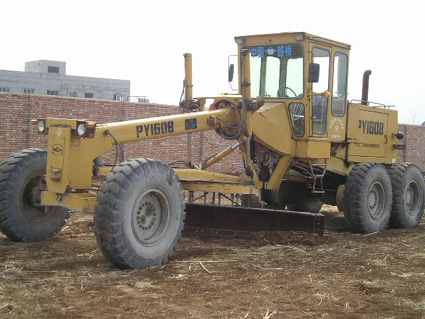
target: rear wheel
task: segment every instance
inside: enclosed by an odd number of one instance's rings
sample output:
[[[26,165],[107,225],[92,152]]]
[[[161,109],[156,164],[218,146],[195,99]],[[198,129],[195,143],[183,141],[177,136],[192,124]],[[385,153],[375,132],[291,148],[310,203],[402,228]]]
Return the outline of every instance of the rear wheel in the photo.
[[[69,215],[68,209],[57,206],[44,206],[40,205],[40,201],[41,191],[46,190],[45,175],[47,156],[46,150],[34,149],[27,149],[14,154],[5,160],[0,166],[0,228],[3,233],[14,241],[34,242],[43,240],[54,236],[64,226]]]
[[[182,186],[173,170],[163,163],[147,159],[138,159],[124,162],[113,169],[104,182],[98,196],[98,203],[95,208],[94,221],[98,244],[103,254],[116,266],[120,268],[145,268],[165,264],[172,255],[183,230],[185,217]]]
[[[368,233],[385,230],[388,226],[392,204],[392,191],[390,178],[386,169],[381,164],[372,162],[364,162],[356,165],[350,172],[345,185],[344,196],[344,212],[345,218],[351,230],[355,232]]]
[[[393,196],[393,207],[390,220],[390,226],[400,228],[419,226],[423,215],[424,205],[424,183],[422,175],[419,169],[416,165],[407,163],[400,163],[392,166],[389,172],[392,184]]]

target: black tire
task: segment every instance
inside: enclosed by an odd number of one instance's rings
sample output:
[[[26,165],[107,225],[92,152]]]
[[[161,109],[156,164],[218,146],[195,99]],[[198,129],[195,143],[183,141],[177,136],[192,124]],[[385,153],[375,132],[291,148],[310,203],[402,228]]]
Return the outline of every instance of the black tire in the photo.
[[[323,205],[322,201],[318,199],[311,199],[307,198],[296,202],[298,203],[288,204],[287,206],[289,210],[302,212],[319,213]]]
[[[397,228],[406,228],[418,226],[421,222],[424,210],[424,181],[420,170],[416,165],[407,163],[400,163],[392,166],[392,167],[389,171],[392,185],[393,197],[393,206],[390,219],[390,226]]]
[[[3,233],[13,241],[34,242],[43,240],[55,236],[65,224],[69,214],[68,209],[57,206],[40,206],[40,194],[46,187],[44,177],[46,168],[47,154],[45,150],[37,149],[27,149],[14,154],[5,160],[0,166],[0,228]]]
[[[185,218],[185,207],[182,186],[174,172],[171,168],[160,162],[148,159],[137,159],[124,162],[115,167],[105,180],[98,195],[98,202],[95,207],[94,227],[100,249],[105,256],[117,267],[123,269],[128,268],[132,269],[145,268],[165,264],[172,255],[182,234]]]
[[[262,208],[262,206],[258,196],[247,194],[242,194],[241,197],[241,206],[251,208]]]
[[[344,195],[344,215],[350,229],[355,232],[364,233],[370,233],[380,231],[384,231],[388,226],[392,204],[392,190],[390,178],[388,173],[384,166],[378,163],[370,162],[364,162],[356,165],[349,173],[345,186]]]

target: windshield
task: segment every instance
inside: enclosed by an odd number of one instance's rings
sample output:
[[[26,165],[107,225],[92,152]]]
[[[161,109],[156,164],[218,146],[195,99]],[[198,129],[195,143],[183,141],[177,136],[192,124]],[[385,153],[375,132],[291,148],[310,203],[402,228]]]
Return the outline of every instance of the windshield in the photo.
[[[251,94],[254,96],[261,96],[267,98],[300,98],[304,95],[303,72],[303,53],[302,46],[297,43],[272,45],[249,47],[251,55]]]

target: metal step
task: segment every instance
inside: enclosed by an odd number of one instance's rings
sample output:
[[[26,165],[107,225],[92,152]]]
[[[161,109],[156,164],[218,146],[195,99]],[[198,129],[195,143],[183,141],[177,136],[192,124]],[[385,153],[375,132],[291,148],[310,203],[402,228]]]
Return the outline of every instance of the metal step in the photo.
[[[312,176],[314,181],[313,184],[312,189],[312,193],[325,193],[323,189],[323,177],[325,176],[327,168],[327,164],[311,164],[309,160]],[[317,170],[317,168],[323,171],[319,174],[315,173],[315,167]]]
[[[186,217],[185,230],[192,232],[197,229],[205,229],[217,231],[231,232],[248,232],[271,231],[300,231],[312,233],[316,233],[321,241],[324,236],[324,229],[325,219],[324,215],[320,213],[316,214],[305,212],[298,212],[282,210],[263,209],[229,206],[209,205],[188,203],[186,206]]]

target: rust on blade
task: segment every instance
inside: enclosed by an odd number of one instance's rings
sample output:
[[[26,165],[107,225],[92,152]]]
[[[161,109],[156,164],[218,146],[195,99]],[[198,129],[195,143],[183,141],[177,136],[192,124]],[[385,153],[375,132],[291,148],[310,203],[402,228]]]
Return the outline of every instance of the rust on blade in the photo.
[[[228,231],[259,232],[257,231],[300,231],[318,234],[320,240],[324,238],[324,230],[325,218],[323,214],[316,214],[305,212],[298,212],[282,210],[262,209],[241,207],[195,204],[186,204],[186,228],[190,231],[194,229],[204,229]]]

